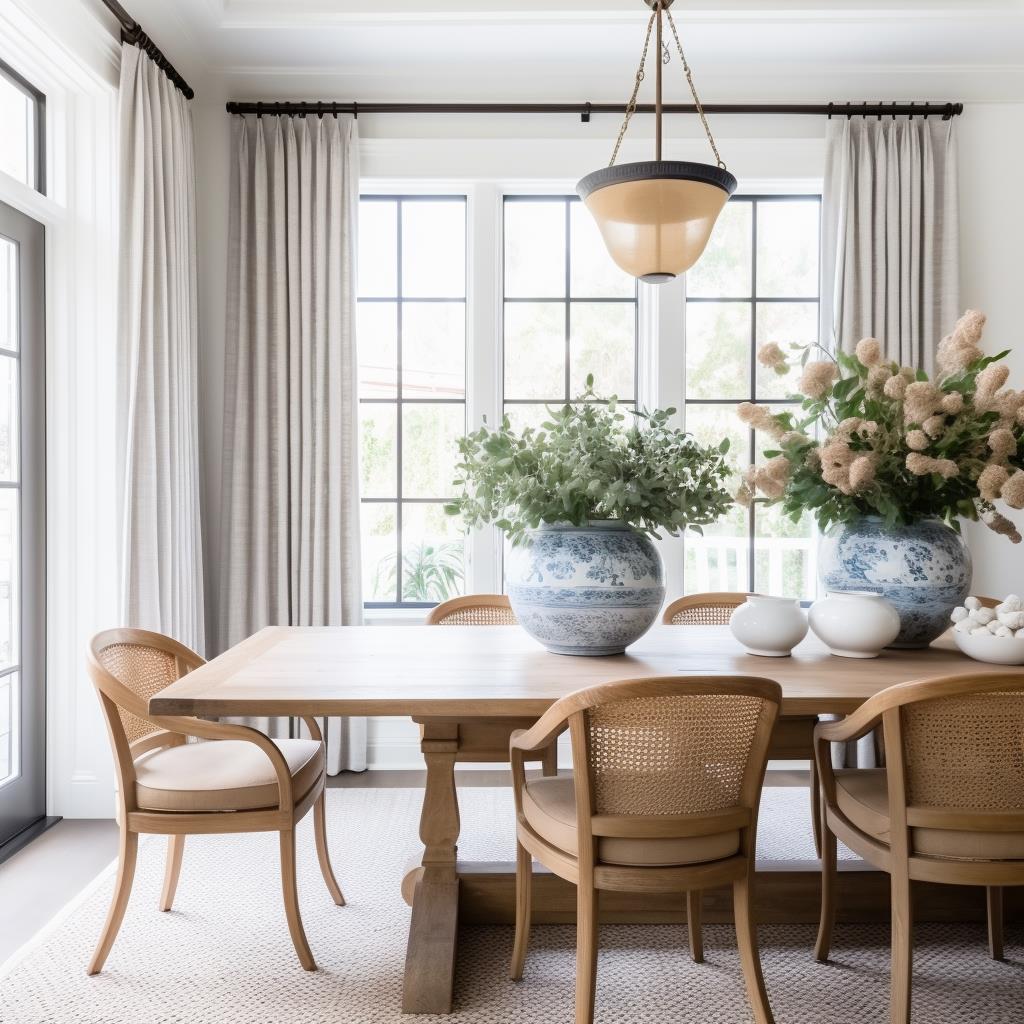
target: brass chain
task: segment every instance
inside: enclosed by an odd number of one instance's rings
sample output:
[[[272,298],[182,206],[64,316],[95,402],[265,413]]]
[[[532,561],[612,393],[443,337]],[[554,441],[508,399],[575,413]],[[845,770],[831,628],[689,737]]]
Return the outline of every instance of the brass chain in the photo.
[[[648,23],[643,50],[639,65],[636,73],[633,91],[625,111],[625,117],[619,132],[608,167],[614,165],[631,118],[636,109],[638,93],[645,76],[645,68],[651,36],[657,13],[657,9],[651,16]]]
[[[718,166],[726,170],[726,165],[720,156],[694,83],[692,73],[684,53],[676,26],[670,10],[665,7],[665,12],[679,53],[683,68],[695,105],[698,115],[701,121]]]

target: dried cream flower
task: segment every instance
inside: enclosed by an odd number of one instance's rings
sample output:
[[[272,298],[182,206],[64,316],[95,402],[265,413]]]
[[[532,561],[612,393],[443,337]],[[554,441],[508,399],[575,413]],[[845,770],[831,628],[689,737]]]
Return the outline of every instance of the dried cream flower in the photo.
[[[922,424],[922,428],[927,435],[932,438],[940,438],[945,431],[945,414],[939,413],[928,417]]]
[[[1005,458],[1017,451],[1017,441],[1012,431],[1007,428],[997,428],[990,433],[988,439],[988,445],[996,458]]]
[[[835,364],[830,361],[813,361],[807,363],[796,389],[802,394],[812,399],[820,399],[828,393],[837,376],[837,370]]]
[[[776,343],[772,342],[760,347],[757,353],[759,363],[774,370],[781,376],[790,370],[785,355]]]
[[[779,440],[783,445],[798,442],[805,442],[811,440],[808,436],[800,431],[790,430],[782,434]]]
[[[951,334],[942,339],[937,349],[936,362],[939,369],[947,377],[963,371],[973,362],[982,356],[982,350],[978,347],[985,321],[985,315],[976,310],[968,310],[958,321]]]
[[[929,446],[929,438],[922,429],[915,429],[908,432],[906,436],[907,447],[914,451],[922,451]]]
[[[907,379],[902,375],[898,375],[887,378],[883,386],[883,392],[885,396],[893,400],[898,401],[902,399],[908,383]]]
[[[949,459],[941,458],[933,458],[917,452],[910,452],[906,458],[906,467],[911,473],[920,476],[936,473],[947,479],[957,476],[959,471],[957,465]]]
[[[870,368],[868,373],[866,385],[868,392],[874,396],[878,396],[884,392],[884,387],[887,381],[893,378],[890,368],[885,365],[875,365]]]
[[[767,407],[748,402],[743,402],[737,408],[737,415],[740,420],[754,429],[766,433],[775,440],[779,439],[786,430],[785,426],[779,422]]]
[[[949,459],[934,459],[930,456],[923,455],[919,452],[911,452],[906,458],[906,467],[915,476],[926,476],[930,473],[937,473],[948,480],[952,476],[956,476],[960,471],[956,468],[956,464]]]
[[[1018,469],[1002,486],[1000,496],[1011,508],[1018,509],[1024,508],[1024,471]]]
[[[979,373],[976,382],[976,390],[979,395],[988,396],[994,395],[1005,384],[1009,374],[1009,368],[1002,364],[992,364]]]
[[[857,343],[855,350],[856,357],[864,366],[871,367],[879,363],[882,359],[882,352],[880,343],[876,338],[869,337],[863,339]]]
[[[850,486],[855,491],[860,491],[871,485],[875,478],[875,460],[873,455],[860,455],[850,464],[849,477]]]
[[[995,510],[988,510],[981,515],[982,522],[995,533],[1006,536],[1014,544],[1020,543],[1022,539],[1021,535],[1014,524],[1004,516]]]
[[[978,477],[977,484],[981,498],[990,502],[998,499],[1000,495],[1000,490],[1009,477],[1008,471],[1000,465],[991,464],[987,466]]]
[[[957,415],[963,410],[964,404],[963,396],[958,392],[952,392],[945,395],[941,401],[942,410],[949,415]]]
[[[942,394],[935,385],[927,381],[916,381],[908,384],[904,394],[904,422],[909,423],[922,423],[931,415],[941,402]]]
[[[849,417],[839,422],[834,431],[834,436],[848,439],[852,434],[860,430],[863,420],[858,417]]]
[[[754,497],[753,493],[746,483],[742,483],[737,490],[734,499],[737,504],[745,508],[749,508],[753,501]]]

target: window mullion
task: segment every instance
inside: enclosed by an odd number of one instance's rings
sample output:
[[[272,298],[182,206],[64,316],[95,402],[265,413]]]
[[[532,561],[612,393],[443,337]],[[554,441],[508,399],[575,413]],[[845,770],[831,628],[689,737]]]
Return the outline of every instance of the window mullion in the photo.
[[[477,183],[468,191],[467,206],[467,428],[474,431],[485,421],[493,426],[501,420],[502,307],[501,303],[502,243],[501,229],[502,197],[499,189],[493,184]],[[501,590],[501,533],[493,525],[471,531],[467,539],[467,562],[466,589],[468,593],[495,593]]]

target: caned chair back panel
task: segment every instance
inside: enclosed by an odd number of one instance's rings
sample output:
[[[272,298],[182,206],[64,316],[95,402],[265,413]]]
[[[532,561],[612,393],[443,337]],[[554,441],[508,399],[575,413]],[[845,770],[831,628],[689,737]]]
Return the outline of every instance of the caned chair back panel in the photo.
[[[574,771],[577,776],[577,803],[594,815],[621,817],[695,815],[740,807],[755,810],[766,761],[768,744],[781,700],[781,688],[771,680],[743,676],[649,677],[599,685],[569,695],[554,704],[542,721],[579,720],[581,727],[572,726]]]
[[[498,594],[478,594],[458,597],[441,603],[429,612],[426,621],[426,625],[517,625],[518,623],[507,596]]]
[[[597,706],[586,711],[589,763],[594,813],[605,815],[676,815],[715,811],[739,806],[759,722],[767,701],[755,695],[697,694],[633,697]]]
[[[95,683],[102,693],[116,705],[125,739],[129,745],[162,728],[150,720],[147,713],[149,699],[188,672],[204,663],[199,655],[168,637],[148,631],[131,629],[116,629],[98,634],[92,641],[90,669]]]
[[[741,592],[709,592],[685,596],[670,603],[663,612],[662,623],[672,625],[727,625],[735,608],[744,603],[749,594]]]
[[[954,807],[974,811],[1024,811],[1024,693],[1023,689],[1015,692],[993,691],[921,701],[904,705],[900,722],[904,749],[904,774],[907,804],[916,807]]]

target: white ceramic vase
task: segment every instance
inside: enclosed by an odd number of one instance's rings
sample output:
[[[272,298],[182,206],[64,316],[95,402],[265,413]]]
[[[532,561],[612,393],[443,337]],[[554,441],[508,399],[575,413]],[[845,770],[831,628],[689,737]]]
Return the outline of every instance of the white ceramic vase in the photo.
[[[828,592],[826,597],[814,603],[809,612],[809,621],[812,630],[829,648],[833,655],[854,658],[874,658],[886,647],[892,644],[900,633],[901,625],[900,613],[879,593],[850,591],[846,592]]]
[[[787,657],[793,648],[804,639],[808,630],[807,619],[797,600],[770,596],[752,595],[747,597],[746,602],[735,609],[730,618],[730,629],[749,654],[768,657]]]

